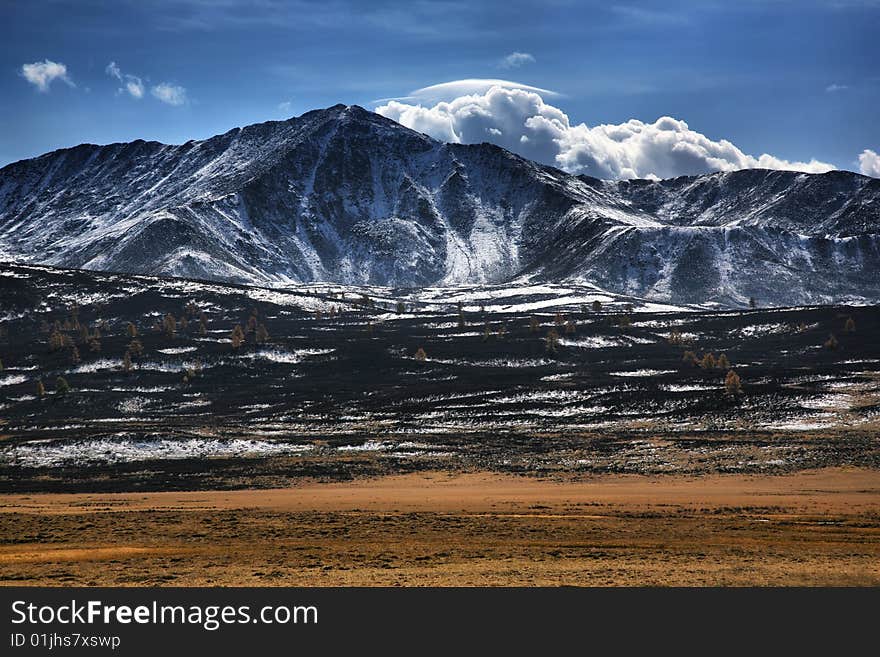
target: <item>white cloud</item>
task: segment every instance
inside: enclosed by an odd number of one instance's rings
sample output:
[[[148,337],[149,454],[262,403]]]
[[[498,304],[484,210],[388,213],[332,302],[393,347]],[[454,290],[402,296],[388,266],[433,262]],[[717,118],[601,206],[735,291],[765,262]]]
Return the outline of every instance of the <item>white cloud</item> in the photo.
[[[164,82],[151,87],[151,94],[162,102],[175,106],[184,105],[187,101],[186,89],[184,87]]]
[[[444,141],[456,143],[475,143],[489,141],[531,159],[553,165],[570,172],[612,179],[641,178],[662,178],[748,168],[764,168],[819,172],[831,170],[835,166],[812,159],[808,162],[792,162],[767,154],[756,157],[745,153],[727,140],[713,140],[691,129],[684,121],[664,116],[650,124],[633,119],[621,124],[590,127],[582,123],[573,125],[562,110],[545,102],[540,93],[534,89],[494,85],[488,89],[431,104],[414,104],[393,100],[379,107],[375,111],[404,125]],[[411,94],[420,102],[421,92],[437,88],[429,87]]]
[[[277,107],[280,112],[287,113],[291,111],[292,105],[291,101],[284,101],[279,103]]]
[[[829,85],[824,89],[828,93],[833,93],[846,90],[849,88],[847,85],[843,85],[835,83]]]
[[[72,80],[68,77],[66,65],[46,59],[42,62],[36,62],[22,65],[21,70],[21,75],[29,82],[35,85],[40,92],[47,92],[52,82],[57,79],[62,80],[70,86],[75,86]]]
[[[866,149],[859,155],[860,172],[865,175],[880,178],[880,154],[870,149]]]
[[[120,93],[127,93],[132,97],[136,99],[143,98],[145,91],[145,87],[140,77],[134,75],[122,73],[121,69],[115,62],[111,61],[105,69],[105,72],[119,81],[123,86],[117,91]]]
[[[499,66],[502,68],[518,68],[526,64],[536,62],[535,58],[531,53],[517,52],[512,52],[506,56],[500,61]]]

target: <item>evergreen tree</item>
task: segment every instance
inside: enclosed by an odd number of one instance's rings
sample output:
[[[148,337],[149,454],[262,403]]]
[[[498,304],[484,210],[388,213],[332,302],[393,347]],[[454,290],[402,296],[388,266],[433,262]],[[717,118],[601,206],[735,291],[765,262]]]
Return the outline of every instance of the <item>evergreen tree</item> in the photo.
[[[740,394],[742,389],[741,380],[737,373],[733,370],[729,370],[725,378],[724,384],[726,393],[732,396],[736,396]]]
[[[255,337],[257,344],[263,344],[267,342],[269,338],[268,332],[264,324],[259,323],[256,330]]]
[[[836,337],[832,334],[830,334],[828,339],[824,343],[824,347],[828,350],[837,350],[839,343]]]
[[[133,356],[137,358],[142,355],[144,351],[144,347],[139,339],[135,338],[130,343],[128,347],[128,351],[132,357]]]
[[[573,320],[569,320],[565,326],[565,331],[566,335],[572,335],[576,333],[576,325]]]
[[[71,347],[69,353],[69,359],[71,364],[75,365],[79,363],[81,359],[80,360],[80,355],[79,351],[75,345]]]
[[[67,381],[64,377],[59,376],[56,380],[55,390],[57,394],[62,395],[66,394],[70,391],[70,387]]]
[[[236,325],[233,330],[231,336],[232,348],[236,349],[240,348],[245,341],[245,336],[243,331],[240,325]]]
[[[682,361],[687,365],[695,366],[699,362],[696,355],[693,351],[688,350],[683,353]]]
[[[715,369],[717,365],[715,357],[711,352],[705,354],[700,362],[700,367],[707,370]]]
[[[847,333],[852,333],[856,331],[856,326],[853,318],[849,317],[845,324],[844,331]]]
[[[529,327],[530,333],[536,333],[539,331],[540,325],[537,319],[532,315],[529,319]]]
[[[127,349],[123,358],[122,367],[124,372],[130,372],[132,369],[131,352]]]
[[[419,347],[414,356],[417,361],[422,362],[426,362],[427,356],[425,350],[421,347]]]
[[[396,306],[396,311],[398,314],[402,314],[406,312],[406,307],[404,302],[402,301],[397,301]]]
[[[169,312],[164,318],[162,325],[162,329],[166,337],[170,339],[174,338],[177,328],[177,321],[174,316]]]
[[[46,392],[44,384],[41,380],[37,380],[36,385],[36,393],[39,398],[44,397]]]
[[[592,308],[594,312],[599,313],[602,309],[602,303],[598,300],[594,300],[592,304]]]
[[[730,370],[730,363],[726,355],[727,354],[722,353],[718,358],[716,364],[718,369],[726,370]]]
[[[547,353],[553,355],[557,353],[559,342],[559,336],[558,332],[554,329],[550,329],[547,334],[545,338],[545,349]]]

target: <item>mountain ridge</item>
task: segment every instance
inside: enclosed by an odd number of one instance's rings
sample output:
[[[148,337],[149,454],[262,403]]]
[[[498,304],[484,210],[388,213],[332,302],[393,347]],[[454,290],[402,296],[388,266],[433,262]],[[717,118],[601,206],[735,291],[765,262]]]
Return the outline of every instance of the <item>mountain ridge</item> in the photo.
[[[608,181],[573,175],[526,159],[489,143],[467,145],[442,143],[357,106],[337,105],[289,119],[235,128],[215,137],[173,145],[140,140],[104,145],[78,145],[0,168],[0,254],[11,260],[67,267],[264,284],[318,281],[416,286],[525,280],[587,281],[613,292],[678,303],[716,302],[737,307],[752,297],[780,305],[848,300],[880,301],[880,180],[841,170],[820,175],[757,169],[653,180]]]

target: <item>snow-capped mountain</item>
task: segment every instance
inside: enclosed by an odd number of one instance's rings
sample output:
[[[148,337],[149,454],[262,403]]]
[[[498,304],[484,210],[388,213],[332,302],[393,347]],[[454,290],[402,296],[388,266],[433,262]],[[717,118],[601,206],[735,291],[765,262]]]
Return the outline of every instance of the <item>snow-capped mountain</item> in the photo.
[[[80,145],[0,168],[0,258],[76,268],[266,284],[307,281],[414,286],[520,280],[587,281],[613,292],[672,302],[742,304],[752,295],[763,303],[792,304],[850,300],[880,301],[880,180],[845,172],[812,175],[775,171],[753,170],[665,180],[613,182],[574,176],[524,159],[493,145],[446,145],[356,106],[339,105],[285,121],[253,125],[204,140],[172,145],[141,141],[103,146]]]

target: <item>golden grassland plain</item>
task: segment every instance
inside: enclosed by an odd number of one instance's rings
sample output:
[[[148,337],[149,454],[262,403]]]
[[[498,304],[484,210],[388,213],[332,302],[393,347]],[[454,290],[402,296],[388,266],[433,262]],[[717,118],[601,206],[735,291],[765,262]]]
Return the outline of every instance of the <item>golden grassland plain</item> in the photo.
[[[460,474],[430,472],[333,483],[304,482],[290,489],[91,494],[0,494],[0,583],[7,585],[255,586],[405,585],[880,585],[880,470],[835,468],[780,475],[710,475],[697,477],[602,475],[575,481],[538,479],[486,473]]]

